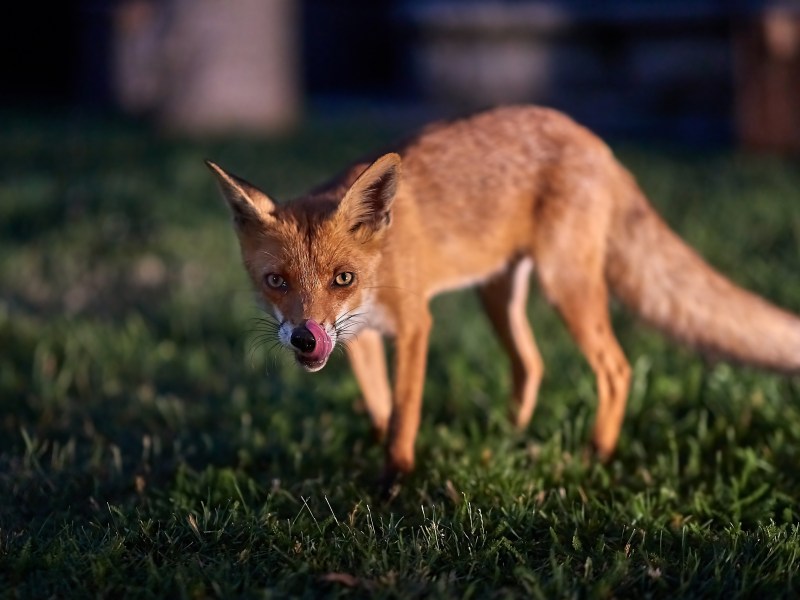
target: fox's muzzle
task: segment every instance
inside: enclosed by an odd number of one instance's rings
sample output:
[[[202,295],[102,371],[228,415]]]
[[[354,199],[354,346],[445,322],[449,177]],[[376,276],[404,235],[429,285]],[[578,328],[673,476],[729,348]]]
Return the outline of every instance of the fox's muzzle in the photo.
[[[325,364],[333,348],[333,342],[325,329],[314,320],[308,320],[293,330],[290,337],[290,343],[295,348],[297,360],[308,370],[313,371],[321,369]]]

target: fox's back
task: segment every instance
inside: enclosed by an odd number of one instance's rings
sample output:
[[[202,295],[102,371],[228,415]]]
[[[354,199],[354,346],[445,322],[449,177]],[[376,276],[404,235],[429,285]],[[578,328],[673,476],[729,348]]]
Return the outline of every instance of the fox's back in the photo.
[[[441,204],[435,200],[446,193],[448,206],[457,205],[464,201],[476,201],[493,198],[500,203],[518,193],[536,193],[545,180],[566,169],[578,169],[572,174],[579,176],[591,168],[606,169],[611,156],[607,146],[596,136],[561,113],[550,109],[532,106],[500,108],[451,122],[436,124],[424,129],[398,151],[403,158],[403,179],[413,187],[417,202],[432,216]],[[478,203],[489,209],[497,208],[495,203]]]
[[[510,255],[529,245],[539,216],[552,210],[569,210],[572,199],[568,190],[576,185],[590,185],[610,176],[609,164],[617,165],[606,145],[590,132],[559,112],[539,107],[505,107],[452,122],[436,124],[425,129],[398,150],[403,159],[402,185],[394,207],[398,220],[411,220],[413,225],[398,227],[399,244],[408,245],[410,235],[417,244],[427,245],[427,254],[436,259],[430,279],[445,282],[439,287],[446,289],[500,268]]]

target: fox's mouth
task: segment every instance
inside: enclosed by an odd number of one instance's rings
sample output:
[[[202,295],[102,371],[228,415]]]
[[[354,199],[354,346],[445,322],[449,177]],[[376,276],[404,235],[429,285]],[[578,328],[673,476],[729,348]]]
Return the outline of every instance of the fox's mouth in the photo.
[[[314,320],[308,320],[305,324],[295,329],[293,333],[291,342],[294,347],[296,360],[309,372],[318,371],[324,367],[333,349],[334,343],[327,331]]]
[[[327,357],[320,359],[313,359],[306,355],[300,353],[296,353],[295,357],[299,364],[306,370],[310,372],[314,372],[320,370],[324,367],[327,362]]]

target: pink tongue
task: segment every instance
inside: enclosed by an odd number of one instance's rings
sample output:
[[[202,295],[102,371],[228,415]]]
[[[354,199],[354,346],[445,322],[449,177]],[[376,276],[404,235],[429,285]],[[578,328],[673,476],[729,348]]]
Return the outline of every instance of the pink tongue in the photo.
[[[332,350],[332,342],[326,331],[317,323],[313,320],[308,320],[305,324],[306,328],[311,332],[315,340],[315,347],[313,351],[304,355],[314,360],[322,360],[326,359]]]

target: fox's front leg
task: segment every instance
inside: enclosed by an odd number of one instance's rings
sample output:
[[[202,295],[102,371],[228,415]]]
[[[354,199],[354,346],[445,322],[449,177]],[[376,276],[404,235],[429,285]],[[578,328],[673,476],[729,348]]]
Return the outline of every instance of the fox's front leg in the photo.
[[[368,414],[370,418],[374,434],[379,441],[383,441],[387,435],[392,408],[391,403],[391,390],[389,385],[383,341],[379,332],[373,329],[364,329],[355,338],[347,342],[347,350],[352,369],[361,389]]]
[[[384,476],[384,483],[390,483],[397,475],[410,472],[414,466],[414,445],[420,422],[422,395],[424,383],[429,334],[432,321],[426,309],[417,314],[411,315],[402,322],[402,326],[396,335],[396,362],[393,407],[386,451],[387,455]]]

